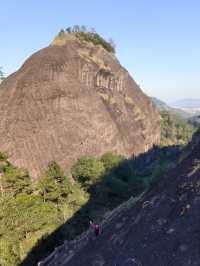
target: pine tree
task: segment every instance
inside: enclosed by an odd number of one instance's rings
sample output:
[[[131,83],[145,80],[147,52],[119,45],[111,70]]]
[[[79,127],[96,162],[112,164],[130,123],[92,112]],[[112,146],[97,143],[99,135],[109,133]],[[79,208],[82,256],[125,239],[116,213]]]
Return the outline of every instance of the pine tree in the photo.
[[[1,194],[4,196],[10,196],[15,197],[19,194],[24,193],[30,194],[32,191],[31,180],[27,170],[21,168],[17,168],[9,164],[9,165],[6,166],[3,172],[1,172]]]

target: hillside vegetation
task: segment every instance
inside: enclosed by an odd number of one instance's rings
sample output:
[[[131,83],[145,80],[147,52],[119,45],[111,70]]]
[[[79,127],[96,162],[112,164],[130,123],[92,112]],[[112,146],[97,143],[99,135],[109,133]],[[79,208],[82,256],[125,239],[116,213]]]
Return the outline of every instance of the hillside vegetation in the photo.
[[[176,153],[172,153],[167,149],[163,149],[156,148],[150,156],[146,154],[142,159],[142,171],[140,160],[129,161],[122,156],[109,153],[104,154],[101,158],[97,158],[84,156],[75,163],[71,170],[73,177],[66,177],[59,165],[55,162],[51,162],[47,170],[42,176],[36,184],[31,182],[31,178],[26,170],[17,168],[10,164],[5,155],[1,153],[0,160],[0,170],[1,174],[0,185],[1,190],[0,199],[0,265],[5,266],[18,265],[29,255],[27,261],[24,265],[33,265],[42,257],[66,239],[72,239],[87,228],[90,220],[100,221],[104,216],[104,214],[111,210],[130,197],[138,195],[158,178],[161,173],[168,168],[177,155]],[[38,246],[37,252],[31,252],[32,248]],[[57,230],[52,239],[48,237],[52,233]],[[62,225],[68,221],[63,228]]]
[[[90,30],[87,30],[85,26],[82,26],[76,25],[72,27],[68,27],[65,31],[64,29],[60,30],[60,31],[57,37],[61,39],[64,39],[66,36],[71,35],[72,35],[78,38],[79,40],[93,43],[95,45],[100,45],[109,52],[114,53],[115,53],[115,45],[113,41],[114,40],[107,41],[98,34],[94,29]]]
[[[198,116],[189,118],[189,114],[188,114],[180,109],[170,107],[162,101],[154,97],[150,97],[151,100],[156,107],[160,113],[161,119],[161,141],[160,145],[163,146],[179,145],[183,146],[185,145],[191,140],[192,136],[198,127],[199,125],[199,120],[200,120]]]
[[[49,168],[39,182],[35,185],[32,184],[29,174],[26,170],[17,168],[12,165],[4,158],[1,159],[1,176],[0,183],[1,187],[0,206],[0,265],[7,266],[19,265],[22,260],[36,243],[47,235],[51,233],[62,223],[67,219],[87,201],[88,197],[87,193],[83,191],[77,183],[73,185],[69,181],[62,173],[58,165],[53,161],[49,166]]]
[[[191,139],[196,129],[190,124],[185,120],[178,116],[170,112],[164,111],[160,111],[161,117],[161,146],[178,145],[186,145]]]

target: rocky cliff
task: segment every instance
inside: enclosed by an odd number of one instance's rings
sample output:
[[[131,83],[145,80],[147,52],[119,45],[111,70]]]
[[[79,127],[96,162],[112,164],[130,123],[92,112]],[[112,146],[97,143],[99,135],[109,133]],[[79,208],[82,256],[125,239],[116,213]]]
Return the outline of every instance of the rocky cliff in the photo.
[[[108,52],[103,48],[78,39],[70,35],[64,39],[56,38],[50,46],[36,53],[28,59],[18,71],[7,78],[0,84],[0,150],[9,154],[11,162],[18,166],[28,168],[33,177],[38,177],[50,161],[55,160],[67,171],[75,160],[82,155],[100,155],[108,151],[112,151],[129,156],[136,155],[149,149],[155,144],[159,142],[160,135],[159,122],[159,116],[151,102],[143,93],[129,74],[120,64],[114,54]]]
[[[177,168],[173,169],[156,185],[150,190],[143,194],[137,199],[130,198],[130,200],[120,206],[111,213],[100,226],[104,229],[102,235],[97,238],[94,237],[92,232],[88,231],[73,241],[66,242],[61,246],[56,248],[52,254],[39,264],[50,266],[56,265],[67,266],[121,266],[138,265],[147,266],[152,265],[159,266],[163,265],[178,266],[195,266],[200,265],[200,235],[199,231],[200,217],[199,211],[200,203],[200,131],[195,136],[192,142],[185,150]]]

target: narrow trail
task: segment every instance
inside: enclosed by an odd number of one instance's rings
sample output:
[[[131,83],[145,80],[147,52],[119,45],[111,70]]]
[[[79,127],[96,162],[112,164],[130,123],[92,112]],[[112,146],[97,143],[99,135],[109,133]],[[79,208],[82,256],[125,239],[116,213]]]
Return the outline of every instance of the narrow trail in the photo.
[[[123,224],[127,222],[131,217],[131,214],[127,215],[129,209],[133,207],[133,206],[138,200],[142,196],[135,198],[132,197],[127,201],[123,203],[116,208],[112,211],[108,213],[104,220],[100,223],[100,228],[102,229],[102,233],[97,239],[94,235],[94,233],[92,229],[88,229],[87,231],[83,233],[75,239],[71,241],[65,241],[63,245],[56,247],[53,253],[45,259],[41,261],[39,265],[46,266],[60,265],[64,265],[70,261],[75,253],[81,249],[83,253],[92,247],[95,248],[93,247],[99,248],[103,240],[104,242],[106,238],[109,237],[109,232],[112,231],[112,221],[118,219],[118,218],[123,216],[124,217],[122,223]],[[62,254],[62,256],[59,260],[59,254]],[[117,233],[117,231],[115,230],[114,237]]]

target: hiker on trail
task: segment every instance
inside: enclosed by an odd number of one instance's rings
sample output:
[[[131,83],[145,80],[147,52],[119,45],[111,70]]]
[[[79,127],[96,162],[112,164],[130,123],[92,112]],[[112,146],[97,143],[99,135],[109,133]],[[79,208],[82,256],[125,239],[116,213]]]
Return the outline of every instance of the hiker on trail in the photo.
[[[93,230],[94,229],[95,236],[97,237],[101,234],[101,230],[99,225],[96,224],[91,221],[90,222],[90,226]]]

